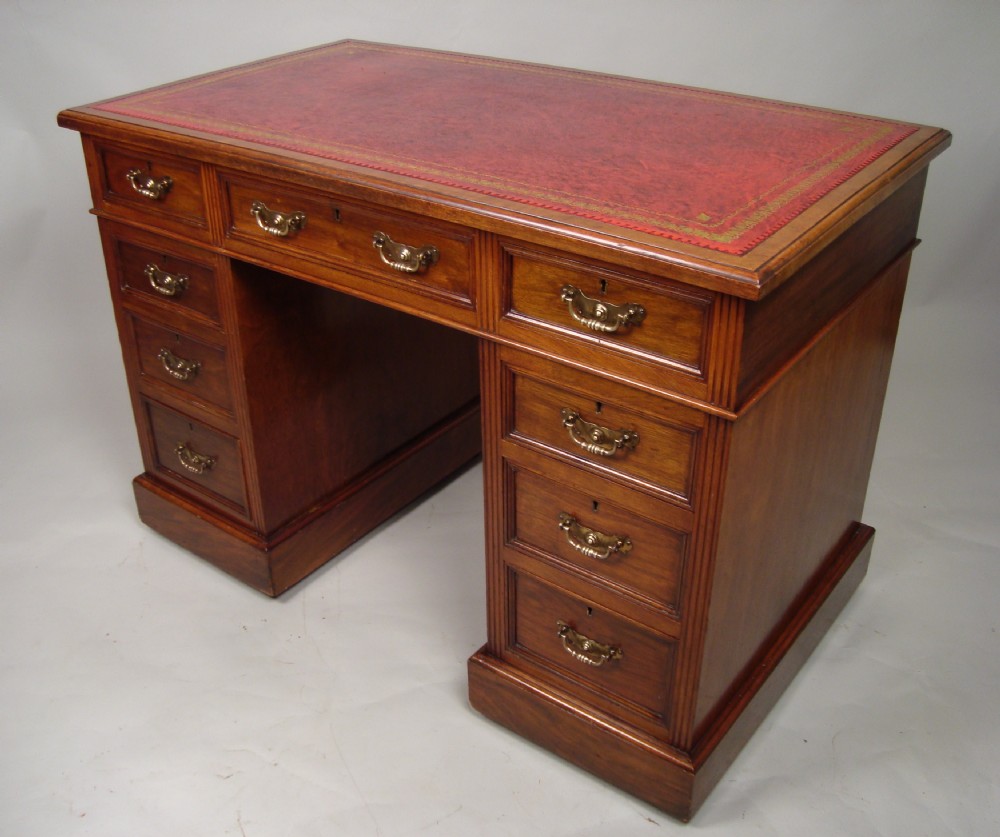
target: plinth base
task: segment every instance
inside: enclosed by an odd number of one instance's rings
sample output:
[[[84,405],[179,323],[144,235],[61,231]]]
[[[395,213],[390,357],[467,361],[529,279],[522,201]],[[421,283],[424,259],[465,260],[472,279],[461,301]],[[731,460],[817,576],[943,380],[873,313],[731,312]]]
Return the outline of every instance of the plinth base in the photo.
[[[691,818],[821,640],[866,573],[875,530],[860,523],[840,551],[828,560],[822,573],[802,597],[750,674],[737,688],[689,753],[593,710],[574,697],[528,675],[482,649],[469,660],[469,693],[472,706],[487,717],[673,816],[685,821]]]
[[[197,503],[145,473],[132,481],[140,519],[154,530],[245,583],[270,596],[278,596],[360,538],[474,459],[481,448],[480,411],[476,405],[430,430],[277,532],[262,536]]]

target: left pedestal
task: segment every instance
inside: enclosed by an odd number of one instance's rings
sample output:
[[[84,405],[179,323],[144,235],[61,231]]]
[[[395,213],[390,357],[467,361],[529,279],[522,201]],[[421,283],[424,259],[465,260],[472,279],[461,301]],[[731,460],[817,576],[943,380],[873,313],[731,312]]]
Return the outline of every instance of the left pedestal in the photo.
[[[480,450],[476,341],[468,335],[256,266],[227,259],[190,243],[102,218],[101,229],[117,321],[145,470],[133,483],[141,519],[158,532],[266,594],[275,597],[475,457]]]

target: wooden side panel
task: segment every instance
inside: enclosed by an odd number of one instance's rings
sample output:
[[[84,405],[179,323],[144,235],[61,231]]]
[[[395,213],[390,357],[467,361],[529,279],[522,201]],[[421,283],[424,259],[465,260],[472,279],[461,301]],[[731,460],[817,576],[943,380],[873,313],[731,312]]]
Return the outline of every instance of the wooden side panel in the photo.
[[[732,435],[695,719],[697,725],[709,718],[769,646],[769,637],[824,562],[841,547],[861,518],[909,264],[908,254],[888,268],[735,425]]]
[[[816,581],[800,598],[751,675],[746,680],[743,688],[726,703],[725,709],[705,732],[693,754],[696,773],[691,804],[695,810],[705,799],[775,704],[832,625],[863,579],[868,567],[874,535],[874,529],[861,524],[824,566]]]
[[[273,531],[446,417],[478,399],[477,341],[469,335],[259,268],[233,262],[238,339],[253,454],[258,476],[262,513],[261,532]]]

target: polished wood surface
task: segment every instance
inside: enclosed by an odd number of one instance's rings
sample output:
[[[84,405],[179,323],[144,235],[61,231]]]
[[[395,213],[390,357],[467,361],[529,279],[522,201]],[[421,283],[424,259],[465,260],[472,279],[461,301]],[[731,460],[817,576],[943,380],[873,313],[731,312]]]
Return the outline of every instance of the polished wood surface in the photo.
[[[553,68],[347,42],[61,113],[60,123],[81,132],[145,469],[133,482],[140,516],[153,528],[257,589],[276,596],[482,452],[486,503],[487,643],[469,662],[470,701],[480,712],[683,820],[693,815],[864,577],[875,532],[860,522],[929,161],[950,142],[944,130]],[[571,98],[548,115],[567,164],[518,156],[514,113],[483,127],[454,94],[459,75],[499,98],[551,81]],[[672,172],[671,188],[640,206],[648,187],[619,152],[606,143],[599,167],[585,156],[600,132],[580,136],[572,103],[613,89],[644,104],[625,127],[652,172]],[[388,79],[449,92],[409,125],[355,89],[373,66]],[[306,86],[299,104],[273,95],[283,74],[304,61],[344,84]],[[782,137],[787,158],[704,127],[751,124]],[[649,145],[638,130],[665,107],[682,109],[669,144]],[[739,206],[741,222],[716,228],[709,207]],[[469,133],[408,134],[427,121],[466,126]],[[782,198],[750,207],[739,199],[769,191]],[[534,182],[513,182],[520,168],[536,173]],[[447,147],[455,162],[448,177],[440,159]],[[575,170],[573,189],[552,186]],[[813,161],[808,177],[792,162]]]
[[[770,634],[779,628],[800,592],[808,587],[825,562],[843,548],[861,517],[909,261],[908,255],[891,265],[862,295],[731,428],[726,475],[706,618],[707,625],[694,719],[695,731],[714,708],[724,690],[737,691],[766,647]]]

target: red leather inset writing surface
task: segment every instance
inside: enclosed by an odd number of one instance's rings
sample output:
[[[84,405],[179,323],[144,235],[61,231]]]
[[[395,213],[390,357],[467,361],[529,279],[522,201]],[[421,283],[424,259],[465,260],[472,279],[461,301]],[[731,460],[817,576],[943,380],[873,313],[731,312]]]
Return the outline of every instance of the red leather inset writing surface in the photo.
[[[97,105],[99,109],[219,136],[271,146],[427,181],[740,255],[748,251],[916,129],[913,125],[663,84],[474,57],[353,42],[345,42],[186,81]]]

